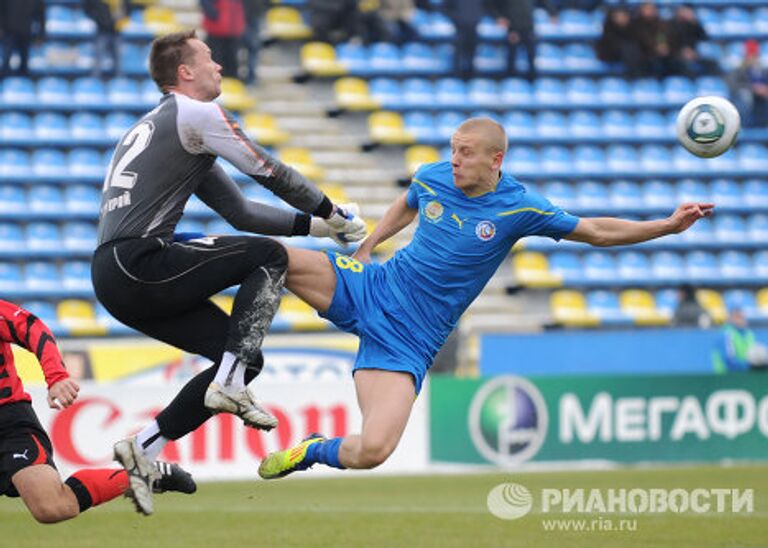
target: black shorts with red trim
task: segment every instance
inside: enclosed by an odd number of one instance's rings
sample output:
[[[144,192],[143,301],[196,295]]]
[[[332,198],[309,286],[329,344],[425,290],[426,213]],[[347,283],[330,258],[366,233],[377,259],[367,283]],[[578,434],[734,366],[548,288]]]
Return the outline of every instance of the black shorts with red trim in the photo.
[[[30,403],[23,401],[0,405],[0,495],[15,497],[20,496],[11,480],[15,473],[29,466],[40,464],[47,464],[55,467],[53,460],[53,449],[49,438],[39,421]]]

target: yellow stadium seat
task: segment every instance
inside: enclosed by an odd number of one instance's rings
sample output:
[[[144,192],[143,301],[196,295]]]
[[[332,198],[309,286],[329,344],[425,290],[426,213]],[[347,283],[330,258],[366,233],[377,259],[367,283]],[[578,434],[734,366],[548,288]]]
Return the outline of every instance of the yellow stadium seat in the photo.
[[[222,79],[221,88],[221,95],[219,99],[225,108],[235,111],[243,111],[251,109],[256,105],[256,100],[248,92],[247,88],[240,80],[233,78],[226,77]]]
[[[359,78],[345,77],[337,80],[334,84],[334,89],[336,101],[340,107],[354,111],[372,110],[380,107],[379,103],[370,96],[367,82]]]
[[[265,113],[251,112],[244,117],[245,130],[247,134],[260,144],[270,146],[276,146],[284,144],[290,140],[290,135],[279,128],[276,121],[273,116]]]
[[[759,290],[756,294],[756,300],[757,308],[764,314],[768,314],[768,286],[767,288],[763,288]]]
[[[369,132],[371,139],[375,142],[383,144],[410,144],[415,141],[414,137],[406,131],[402,117],[399,113],[387,111],[379,111],[371,114],[368,119]]]
[[[562,289],[553,292],[550,298],[550,306],[554,317],[557,322],[565,326],[574,327],[592,327],[597,326],[601,323],[598,317],[588,312],[584,295],[580,291]]]
[[[562,277],[558,275],[553,274],[549,271],[548,260],[542,253],[534,252],[524,252],[515,253],[512,257],[513,267],[516,279],[521,284],[530,287],[558,287],[562,285]]]
[[[324,176],[324,170],[315,164],[308,149],[299,147],[288,147],[280,149],[279,153],[279,157],[281,161],[289,165],[308,178],[315,181],[322,179]]]
[[[156,35],[161,35],[181,30],[181,26],[176,20],[175,13],[169,8],[157,6],[149,6],[144,11],[144,24]]]
[[[318,185],[321,190],[328,196],[331,201],[337,204],[349,203],[350,199],[342,186],[338,184],[332,183],[326,183]]]
[[[304,21],[299,11],[291,7],[280,6],[269,9],[266,15],[266,30],[270,37],[285,40],[304,40],[312,36],[312,30]]]
[[[211,300],[224,311],[228,314],[231,314],[233,306],[234,301],[234,297],[229,295],[219,294],[212,297]]]
[[[668,325],[672,319],[669,314],[657,310],[655,303],[655,299],[651,293],[645,290],[631,289],[622,291],[619,296],[620,307],[623,312],[632,318],[635,323],[639,325]]]
[[[74,299],[66,299],[61,301],[57,305],[57,316],[60,324],[68,330],[69,334],[77,336],[98,336],[107,334],[107,327],[101,324],[97,321],[94,308],[89,301]]]
[[[278,314],[291,325],[292,329],[300,331],[313,331],[324,330],[328,328],[328,323],[320,318],[314,309],[294,295],[288,294],[283,297],[281,303]]]
[[[722,323],[726,321],[727,317],[727,310],[721,295],[717,291],[709,289],[700,289],[696,291],[697,299],[702,306],[709,314],[715,323]]]
[[[321,42],[311,42],[302,46],[300,54],[302,68],[310,73],[319,76],[338,76],[346,74],[347,70],[345,66],[337,61],[334,47],[329,44]]]
[[[414,145],[407,148],[405,152],[405,163],[409,174],[414,174],[422,164],[436,162],[440,160],[440,153],[435,147],[424,145]]]

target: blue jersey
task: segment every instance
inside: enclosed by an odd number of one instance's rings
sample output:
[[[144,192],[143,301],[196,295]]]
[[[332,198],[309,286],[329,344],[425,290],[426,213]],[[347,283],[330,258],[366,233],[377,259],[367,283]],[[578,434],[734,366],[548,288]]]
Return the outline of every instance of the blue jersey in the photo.
[[[407,205],[419,211],[419,224],[411,243],[383,265],[389,289],[405,310],[412,315],[416,327],[440,346],[465,310],[483,289],[519,238],[530,235],[541,235],[559,239],[573,231],[580,219],[563,211],[538,194],[529,191],[512,176],[504,173],[494,191],[470,199],[454,185],[451,165],[448,161],[423,165],[415,174],[407,194]]]

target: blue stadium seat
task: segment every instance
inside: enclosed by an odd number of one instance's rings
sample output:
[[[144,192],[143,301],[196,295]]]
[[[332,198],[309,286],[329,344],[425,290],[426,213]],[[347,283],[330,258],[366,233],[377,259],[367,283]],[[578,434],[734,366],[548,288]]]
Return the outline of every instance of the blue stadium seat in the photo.
[[[431,114],[421,111],[408,112],[404,114],[403,119],[406,130],[415,137],[418,142],[425,143],[435,142],[436,138],[435,127],[435,120]]]
[[[416,27],[421,37],[427,40],[448,40],[453,41],[455,36],[455,28],[453,22],[444,14],[436,11],[428,13],[416,9],[414,16],[411,21],[411,24]]]
[[[570,67],[565,67],[564,61],[566,53],[560,46],[548,42],[540,43],[537,49],[535,63],[538,71],[549,72],[555,72],[560,73],[572,70]],[[518,58],[518,66],[520,60]]]
[[[72,83],[72,87],[71,91],[73,100],[77,105],[90,106],[99,105],[106,101],[107,96],[106,89],[102,80],[92,77],[81,77],[76,79]]]
[[[432,83],[428,80],[421,78],[409,78],[402,83],[402,98],[403,106],[410,108],[431,108],[434,104],[434,98],[435,92]]]
[[[530,113],[523,111],[510,111],[503,115],[502,122],[508,137],[512,140],[519,138],[529,138],[535,133],[535,119]]]
[[[709,246],[716,243],[716,238],[713,223],[707,218],[696,223],[683,233],[674,238],[665,238],[664,241],[668,241],[671,244],[681,245],[690,248],[704,246]]]
[[[597,182],[588,180],[579,182],[577,188],[578,202],[581,209],[596,210],[605,211],[609,201],[608,190],[604,184]]]
[[[29,107],[35,107],[37,103],[36,88],[34,82],[27,77],[13,76],[6,78],[0,82],[2,86],[2,93],[0,97],[3,103],[9,105]]]
[[[576,77],[567,81],[566,86],[566,97],[569,104],[576,105],[591,105],[595,104],[599,101],[598,94],[599,94],[598,87],[593,79],[581,77]]]
[[[68,168],[71,175],[78,177],[92,177],[96,178],[103,177],[106,170],[106,166],[102,164],[102,155],[95,149],[78,148],[71,150],[68,156]]]
[[[69,82],[63,78],[50,76],[39,79],[37,83],[37,101],[43,105],[69,105],[72,101],[71,91]]]
[[[111,112],[104,118],[105,134],[109,140],[116,141],[120,139],[137,120],[136,116],[122,112]]]
[[[515,175],[524,175],[539,174],[541,171],[541,165],[538,152],[533,147],[518,146],[510,147],[510,151],[505,157],[503,169]]]
[[[21,228],[18,223],[8,222],[0,222],[0,253],[4,256],[9,256],[23,255],[26,250],[26,243],[24,235]],[[2,285],[0,281],[0,291],[2,291]]]
[[[59,323],[55,305],[50,302],[39,300],[30,300],[19,303],[21,307],[31,312],[43,322],[56,334],[62,329]]]
[[[153,80],[149,79],[145,79],[140,86],[140,90],[142,101],[145,105],[149,106],[156,105],[162,97],[162,94]]]
[[[398,73],[399,74],[406,72],[399,48],[393,44],[380,42],[372,44],[368,47],[369,57],[369,67],[376,72]]]
[[[534,84],[534,96],[537,103],[542,106],[558,106],[563,104],[566,100],[565,90],[561,81],[553,78],[538,78]]]
[[[750,291],[745,289],[726,289],[722,295],[724,304],[728,310],[738,309],[742,310],[749,321],[764,318],[764,314],[759,310],[754,294]]]
[[[749,283],[753,278],[753,264],[751,259],[745,252],[729,250],[722,253],[718,258],[720,275],[725,283]]]
[[[64,67],[66,72],[72,72],[73,70],[86,71],[90,71],[93,69],[96,56],[93,42],[88,41],[86,42],[81,42],[76,45],[76,63],[74,67],[70,66]]]
[[[717,241],[724,244],[728,244],[737,245],[741,243],[749,241],[749,239],[746,222],[740,216],[724,214],[713,217],[711,223],[713,224],[715,236]]]
[[[676,170],[682,174],[688,173],[711,172],[712,168],[712,159],[706,159],[697,157],[690,153],[682,147],[674,147],[672,165],[670,166],[670,170]]]
[[[647,138],[657,138],[669,134],[666,119],[662,114],[656,111],[642,110],[637,113],[635,117],[635,132],[638,137]]]
[[[745,169],[742,164],[741,159],[737,154],[736,149],[732,148],[721,155],[710,159],[702,159],[708,164],[709,172],[714,172],[731,173],[737,171],[763,171],[765,165],[763,161],[761,168],[761,160],[754,162],[747,161],[745,165],[750,165],[751,169]],[[758,149],[756,153],[759,158],[765,158],[765,156],[760,156],[764,153]],[[743,146],[738,150],[743,154]]]
[[[60,150],[56,149],[43,148],[35,151],[32,155],[32,172],[39,177],[47,177],[66,178],[68,171],[66,165],[66,161],[64,153]]]
[[[74,293],[81,294],[91,294],[93,291],[91,280],[90,265],[87,261],[66,261],[62,267],[61,272],[64,288]]]
[[[600,147],[587,145],[584,145],[575,147],[573,152],[574,164],[578,172],[584,174],[589,174],[602,173],[605,171],[607,162],[604,149]]]
[[[437,139],[444,142],[448,141],[453,133],[460,124],[465,120],[465,116],[458,112],[452,111],[445,111],[435,115],[435,124],[434,129]]]
[[[62,244],[61,236],[59,228],[55,223],[37,221],[27,224],[25,231],[25,236],[28,249],[34,252],[57,252],[61,250]]]
[[[753,20],[755,34],[760,35],[764,35],[768,34],[768,7],[759,7],[758,9],[754,10],[753,15],[754,19]]]
[[[371,72],[370,59],[369,51],[365,46],[358,44],[345,43],[339,44],[336,48],[336,59],[341,64],[351,73],[358,74],[366,74]]]
[[[22,187],[14,184],[2,184],[0,187],[0,214],[7,216],[21,216],[26,215],[27,209],[27,202],[25,193]]]
[[[495,20],[491,17],[485,16],[480,21],[477,26],[477,33],[479,38],[483,41],[500,41],[506,39],[506,30],[501,26],[496,24]]]
[[[764,250],[760,250],[753,254],[752,259],[754,267],[754,274],[757,279],[763,280],[763,284],[768,278],[768,251]]]
[[[141,103],[140,89],[136,81],[126,78],[114,78],[107,83],[107,99],[109,103],[114,106],[118,106],[131,107],[137,103]]]
[[[56,186],[37,184],[32,187],[27,200],[28,206],[31,212],[35,215],[53,215],[61,212],[63,200],[63,194],[61,188]]]
[[[600,80],[598,96],[601,104],[608,105],[628,105],[632,104],[632,88],[627,80],[621,78],[609,77]]]
[[[710,183],[709,193],[711,201],[715,203],[718,208],[739,209],[744,207],[744,198],[740,184],[733,180],[729,179],[716,179]]]
[[[143,46],[129,42],[123,42],[120,52],[120,56],[121,70],[130,75],[143,75],[147,73],[148,68],[147,63],[148,57],[144,51]],[[111,66],[102,63],[102,70],[112,70]]]
[[[610,145],[606,150],[607,164],[609,169],[614,172],[621,173],[636,173],[641,169],[637,151],[635,147],[624,145]]]
[[[576,72],[599,72],[607,70],[604,63],[596,58],[594,47],[585,43],[572,43],[567,45],[563,48],[564,64],[567,69]]]
[[[546,187],[545,194],[552,203],[566,210],[574,210],[579,207],[579,203],[576,192],[573,185],[559,181],[554,181],[547,184]]]
[[[633,323],[631,318],[625,314],[621,309],[618,297],[615,293],[605,290],[593,290],[586,293],[586,299],[588,312],[599,317],[602,325],[627,326]]]
[[[13,295],[17,296],[23,292],[24,285],[24,279],[22,269],[18,264],[7,262],[0,262],[0,290],[7,298]]]
[[[722,77],[706,76],[696,78],[696,96],[718,95],[727,97],[729,93],[727,85]]]
[[[633,135],[634,131],[634,121],[630,114],[624,111],[616,110],[608,110],[602,114],[602,130],[607,137],[626,138]]]
[[[750,216],[747,221],[748,241],[765,245],[768,244],[768,215],[762,214],[755,214]]]
[[[642,79],[635,82],[632,88],[631,94],[633,102],[638,105],[649,106],[659,106],[664,104],[664,99],[662,87],[657,80],[647,79]]]
[[[583,283],[584,279],[584,268],[579,256],[574,253],[563,251],[558,251],[553,253],[548,257],[549,261],[549,269],[552,274],[560,276],[566,285],[577,285]]]
[[[69,142],[71,138],[69,124],[67,118],[61,114],[50,112],[41,112],[34,117],[34,131],[36,139],[41,142],[60,141]]]
[[[29,141],[34,139],[34,132],[31,118],[26,114],[20,112],[13,111],[0,114],[0,143],[9,143],[21,141]]]
[[[680,76],[671,76],[664,79],[663,86],[664,90],[663,92],[666,104],[683,104],[695,97],[696,91],[693,82],[688,78]]]
[[[402,45],[402,66],[407,71],[415,73],[430,73],[430,74],[442,72],[442,64],[430,46],[420,42],[412,42]]]
[[[580,110],[576,110],[571,112],[568,118],[568,134],[575,137],[597,137],[602,135],[602,124],[599,116],[595,112]]]
[[[492,73],[499,73],[505,71],[507,66],[507,61],[506,48],[481,42],[477,47],[473,61],[473,65],[476,71],[483,74]]]
[[[80,34],[80,28],[78,25],[78,18],[75,11],[67,6],[59,5],[47,5],[45,12],[45,30],[47,35],[55,36],[58,34]]]
[[[586,279],[592,282],[598,282],[602,284],[612,284],[616,282],[618,278],[618,272],[615,260],[609,253],[601,251],[595,251],[587,253],[583,256],[582,261],[584,268],[584,274]]]
[[[506,78],[501,82],[500,89],[500,100],[505,105],[518,107],[530,105],[534,102],[534,98],[531,84],[526,80],[519,78]]]
[[[657,310],[669,316],[673,316],[679,301],[678,289],[668,288],[657,290],[654,295]]]
[[[81,222],[76,221],[64,223],[62,227],[63,243],[66,250],[71,252],[80,253],[91,253],[97,248],[97,230],[96,225],[88,222]]]
[[[369,84],[369,92],[372,98],[376,100],[384,108],[400,108],[404,101],[403,97],[403,93],[399,82],[391,78],[380,77],[372,79]]]
[[[760,144],[752,143],[742,143],[738,149],[738,166],[744,172],[758,172],[765,173],[766,165],[766,159],[768,159],[768,147]],[[728,155],[732,150],[717,158],[719,160]]]
[[[721,269],[717,257],[711,253],[702,251],[694,251],[687,254],[685,258],[685,272],[688,279],[695,284],[707,284],[717,282],[721,276]]]
[[[685,179],[678,182],[676,187],[677,193],[677,198],[678,202],[705,202],[710,201],[711,196],[707,187],[704,183],[698,180],[690,179]]]
[[[552,20],[548,13],[540,9],[534,9],[534,25],[536,34],[538,37],[546,39],[558,37],[562,32],[559,23]]]
[[[681,256],[673,252],[667,251],[661,251],[651,254],[651,268],[654,280],[658,283],[675,285],[683,282],[687,280],[687,276],[685,272],[685,264]]]
[[[640,187],[637,183],[622,180],[612,182],[609,188],[609,196],[608,203],[610,207],[622,211],[633,211],[644,208],[644,197]]]
[[[768,180],[756,179],[751,179],[744,182],[743,190],[744,204],[750,208],[757,209],[768,208]]]
[[[30,175],[31,167],[30,159],[28,154],[22,150],[6,148],[7,149],[0,149],[0,179],[26,178]]]
[[[653,276],[649,259],[645,254],[634,251],[626,251],[618,254],[616,267],[619,278],[624,285],[646,285]]]
[[[435,94],[434,99],[437,105],[441,108],[464,108],[468,103],[468,99],[466,85],[463,81],[457,78],[441,78],[435,84]]]
[[[536,133],[539,137],[548,138],[560,138],[568,134],[567,121],[564,115],[556,111],[541,111],[536,117]]]
[[[98,115],[91,112],[77,112],[70,117],[69,121],[70,133],[73,140],[78,141],[92,142],[102,140],[105,132],[103,119]]]
[[[752,15],[746,10],[736,7],[729,7],[721,12],[721,33],[730,36],[750,36],[754,34],[753,21]]]
[[[470,106],[474,108],[497,107],[499,103],[499,88],[495,81],[483,78],[474,78],[469,83],[467,91]]]
[[[95,217],[98,214],[101,195],[98,189],[91,185],[66,185],[64,191],[64,207],[67,212],[73,214],[90,214]]]
[[[564,173],[571,173],[573,163],[573,159],[569,149],[561,146],[547,146],[542,148],[540,154],[541,166],[545,172],[561,174]]]
[[[585,11],[573,9],[565,9],[559,12],[558,22],[561,34],[568,37],[579,38],[586,36],[591,37],[600,33],[601,27],[596,26],[595,22],[590,13]]]

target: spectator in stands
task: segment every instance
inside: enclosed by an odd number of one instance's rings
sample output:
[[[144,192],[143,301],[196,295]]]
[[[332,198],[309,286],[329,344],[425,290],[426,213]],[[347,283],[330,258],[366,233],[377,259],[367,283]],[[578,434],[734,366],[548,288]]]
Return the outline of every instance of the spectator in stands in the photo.
[[[765,127],[768,123],[768,69],[762,66],[760,59],[759,43],[755,40],[748,40],[745,44],[745,56],[740,66],[728,76],[728,80],[731,96],[741,115],[744,126],[751,127]]]
[[[474,58],[478,40],[477,31],[477,25],[485,14],[483,0],[444,0],[443,4],[446,15],[451,19],[455,27],[456,34],[454,44],[454,72],[457,77],[467,80],[474,76]]]
[[[267,0],[243,0],[245,16],[245,30],[243,34],[242,49],[244,54],[245,66],[245,82],[249,84],[255,84],[257,71],[259,51],[261,47],[261,42],[260,29],[261,21],[267,10]]]
[[[606,12],[602,33],[595,46],[597,58],[607,63],[621,63],[625,69],[625,73],[628,78],[637,78],[641,72],[642,56],[638,45],[630,33],[630,13],[625,7],[612,7]]]
[[[349,15],[357,13],[357,0],[308,0],[310,22],[314,35],[317,40],[335,44],[349,39],[355,32],[356,18]]]
[[[706,74],[715,74],[719,72],[717,62],[701,56],[696,49],[699,43],[709,39],[706,31],[698,19],[695,10],[689,5],[685,4],[678,7],[672,20],[668,23],[670,52],[672,59],[672,71],[677,74],[681,74],[691,78]]]
[[[382,3],[378,0],[358,0],[355,15],[356,23],[355,34],[360,37],[361,41],[366,45],[376,42],[388,41],[389,33],[381,12]]]
[[[630,33],[639,46],[641,57],[641,76],[652,76],[660,78],[670,74],[670,67],[671,59],[667,24],[659,15],[656,5],[651,2],[643,2],[630,22]]]
[[[221,74],[225,77],[238,78],[239,74],[238,52],[245,30],[245,11],[243,0],[200,0],[201,8],[203,12],[203,28],[208,36],[206,41],[212,52],[212,58],[222,66]]]
[[[519,73],[516,64],[518,47],[522,45],[526,50],[528,62],[526,76],[531,82],[536,76],[535,60],[536,56],[536,40],[533,16],[535,0],[491,0],[490,5],[491,14],[496,18],[497,24],[505,28],[507,32],[507,38],[509,50],[508,59],[507,76],[513,76]],[[556,14],[548,0],[541,0],[541,5],[545,7],[551,15]]]
[[[735,308],[730,311],[728,321],[722,330],[720,339],[713,353],[713,366],[716,373],[721,374],[728,372],[741,372],[768,366],[768,348],[756,341],[754,333],[748,326],[747,319],[743,311],[739,308]]]
[[[381,16],[387,28],[390,40],[396,43],[400,44],[411,41],[417,38],[418,34],[412,25],[411,21],[414,15],[414,0],[381,0]]]
[[[116,76],[121,75],[120,64],[120,34],[118,30],[117,21],[127,16],[130,12],[130,1],[126,0],[117,4],[121,9],[116,13],[112,13],[112,4],[102,0],[83,0],[82,6],[84,13],[96,24],[96,33],[94,39],[94,60],[92,74],[99,79],[106,70],[103,65],[110,67],[109,73]]]
[[[25,76],[29,74],[28,62],[30,49],[33,42],[42,40],[45,35],[45,6],[43,0],[0,0],[0,24],[2,24],[2,65],[0,69],[0,77],[16,74]],[[18,53],[19,61],[14,71],[11,70],[11,62],[14,52]]]
[[[678,302],[674,312],[673,325],[677,327],[692,327],[707,328],[712,325],[712,321],[709,315],[696,298],[695,290],[693,286],[686,284],[679,288],[678,293]]]

